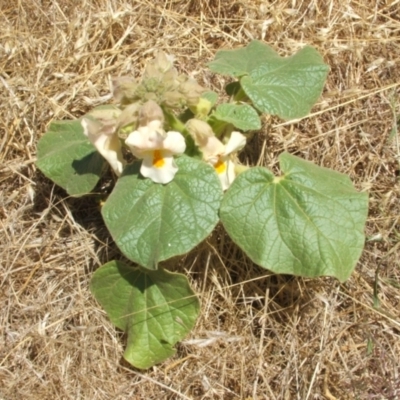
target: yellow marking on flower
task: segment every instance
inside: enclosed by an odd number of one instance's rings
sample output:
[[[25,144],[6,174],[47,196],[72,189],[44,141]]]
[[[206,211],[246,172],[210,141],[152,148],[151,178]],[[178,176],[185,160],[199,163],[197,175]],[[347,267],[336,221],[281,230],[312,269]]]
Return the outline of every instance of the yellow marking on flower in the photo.
[[[224,173],[226,170],[226,165],[222,160],[218,160],[214,167],[217,173],[220,174]]]
[[[161,168],[165,165],[165,161],[160,150],[155,150],[153,156],[153,166],[157,168]]]

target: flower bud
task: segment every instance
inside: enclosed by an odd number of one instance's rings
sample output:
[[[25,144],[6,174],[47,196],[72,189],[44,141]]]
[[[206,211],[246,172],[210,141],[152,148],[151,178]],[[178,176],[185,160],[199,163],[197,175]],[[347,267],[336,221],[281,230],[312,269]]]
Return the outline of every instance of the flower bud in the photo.
[[[186,122],[186,128],[189,133],[193,138],[197,146],[202,147],[206,145],[208,138],[215,136],[210,125],[205,122],[198,119],[191,119]]]
[[[143,104],[144,105],[140,108],[139,115],[139,126],[146,126],[152,121],[157,120],[162,122],[160,123],[164,123],[164,116],[163,112],[161,108],[155,101],[151,100],[150,100]]]
[[[208,100],[204,98],[200,97],[198,103],[194,106],[190,107],[190,110],[194,113],[196,117],[200,117],[206,118],[209,113],[212,107],[212,103]]]
[[[113,93],[114,99],[119,103],[128,103],[132,102],[138,97],[136,92],[138,87],[138,83],[132,78],[127,76],[122,77],[114,78],[112,81]]]
[[[144,73],[144,79],[152,78],[156,78],[158,80],[163,80],[163,75],[171,70],[175,70],[173,66],[173,62],[174,60],[173,56],[168,55],[162,52],[157,52],[155,59],[147,63]]]
[[[117,130],[119,130],[123,132],[126,131],[131,132],[136,126],[139,116],[140,103],[136,102],[131,104],[124,108],[124,109],[119,116],[117,120]]]
[[[199,101],[201,94],[206,90],[201,86],[192,78],[188,78],[187,80],[180,85],[179,90],[184,96],[189,106],[196,106]]]
[[[164,103],[167,107],[174,108],[179,107],[185,104],[185,100],[184,96],[180,93],[176,91],[168,91],[163,94],[163,105]]]

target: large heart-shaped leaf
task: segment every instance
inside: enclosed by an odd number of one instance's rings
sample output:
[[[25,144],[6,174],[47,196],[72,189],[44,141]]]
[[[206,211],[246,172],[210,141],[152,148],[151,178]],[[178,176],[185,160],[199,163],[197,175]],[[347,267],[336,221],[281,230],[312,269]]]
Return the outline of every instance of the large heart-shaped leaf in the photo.
[[[208,65],[211,71],[224,75],[228,75],[234,77],[239,78],[243,76],[248,75],[254,70],[258,68],[261,64],[279,60],[281,58],[271,47],[260,41],[252,40],[247,46],[231,50],[221,50],[217,51],[213,61],[209,62]]]
[[[232,124],[235,127],[243,131],[256,130],[261,128],[261,122],[258,114],[254,108],[247,104],[220,104],[210,118],[212,118]]]
[[[123,253],[132,260],[147,268],[156,269],[158,262],[189,251],[209,235],[219,220],[218,212],[222,196],[222,189],[218,178],[213,168],[201,161],[186,156],[182,156],[176,160],[179,169],[173,180],[165,185],[153,183],[150,179],[145,179],[139,174],[140,163],[136,163],[126,168],[123,175],[118,181],[112,193],[106,202],[102,210],[104,220],[113,238]]]
[[[191,289],[187,279],[184,275],[168,272],[162,269],[152,271],[130,267],[118,261],[113,261],[104,265],[93,274],[90,287],[93,294],[107,313],[113,324],[127,334],[127,343],[124,358],[135,367],[145,369],[163,361],[175,353],[174,345],[185,337],[193,327],[199,313],[199,301]]]
[[[105,167],[105,161],[83,134],[83,129],[79,120],[74,120],[70,121],[58,121],[52,122],[46,134],[39,140],[37,148],[37,165],[44,175],[66,190],[69,195],[77,197],[87,194],[95,187]]]
[[[365,237],[363,232],[368,210],[368,197],[366,193],[358,193],[347,176],[325,168],[320,167],[284,152],[280,157],[281,169],[285,175],[276,178],[268,169],[260,167],[251,169],[239,175],[226,193],[221,206],[221,220],[231,238],[240,246],[255,263],[277,273],[285,273],[309,277],[313,277],[325,275],[334,276],[343,281],[349,277],[362,252]]]
[[[272,48],[260,41],[252,41],[247,47],[233,50],[224,50],[217,52],[215,60],[208,64],[212,71],[240,78],[240,83],[244,91],[256,108],[265,113],[277,115],[284,119],[299,118],[308,114],[320,95],[329,69],[324,63],[319,53],[312,47],[305,47],[290,57],[280,57]]]

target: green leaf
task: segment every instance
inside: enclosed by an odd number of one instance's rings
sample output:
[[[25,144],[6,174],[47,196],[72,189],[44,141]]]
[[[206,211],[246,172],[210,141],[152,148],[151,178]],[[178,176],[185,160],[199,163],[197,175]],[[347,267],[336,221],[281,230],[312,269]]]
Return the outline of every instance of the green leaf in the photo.
[[[83,134],[83,129],[79,120],[71,121],[58,121],[52,122],[48,130],[43,137],[39,140],[37,148],[37,160],[36,165],[44,174],[47,177],[66,190],[69,195],[77,197],[87,194],[95,187],[106,165],[105,161]]]
[[[91,291],[97,300],[105,310],[113,324],[127,334],[127,345],[123,357],[136,368],[146,369],[165,360],[175,354],[174,345],[188,334],[195,324],[200,308],[198,299],[190,288],[187,278],[183,275],[162,270],[152,271],[129,267],[120,261],[111,261],[98,269],[93,275],[90,286]]]
[[[234,50],[224,50],[217,52],[215,60],[208,64],[212,71],[240,78],[241,87],[256,107],[262,112],[277,115],[285,119],[299,118],[308,114],[320,95],[329,69],[324,63],[319,53],[313,47],[305,47],[290,57],[280,57],[274,50],[264,43],[259,41],[252,41],[247,47]]]
[[[231,238],[238,244],[255,263],[274,272],[298,275],[307,277],[326,276],[334,276],[342,282],[349,277],[362,252],[365,237],[363,232],[368,210],[368,194],[358,193],[347,176],[325,168],[320,167],[284,152],[280,157],[281,170],[285,173],[280,177],[276,177],[267,169],[259,167],[248,170],[237,177],[225,195],[221,207],[221,220]]]
[[[252,106],[245,104],[237,105],[239,104],[222,104],[217,107],[215,112],[211,116],[212,118],[229,123],[241,130],[245,131],[252,130],[256,130],[261,128],[261,122],[258,114]]]
[[[145,179],[139,174],[140,163],[135,163],[127,167],[102,209],[103,218],[113,238],[123,253],[130,259],[149,269],[156,269],[158,262],[189,251],[209,235],[219,220],[218,212],[222,196],[222,188],[214,169],[202,161],[185,156],[181,156],[176,161],[179,169],[173,180],[165,185],[153,183],[150,179]]]
[[[229,50],[221,50],[217,51],[214,60],[207,64],[210,70],[223,75],[227,75],[238,78],[249,74],[263,64],[272,61],[276,61],[282,58],[270,47],[261,41],[253,40],[245,47]]]

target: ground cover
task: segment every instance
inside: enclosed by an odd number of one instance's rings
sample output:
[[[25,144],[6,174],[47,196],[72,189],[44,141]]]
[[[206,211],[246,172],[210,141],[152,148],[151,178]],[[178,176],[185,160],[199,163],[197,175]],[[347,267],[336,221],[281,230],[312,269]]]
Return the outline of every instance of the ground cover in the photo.
[[[270,4],[259,0],[167,1],[28,1],[12,4],[4,0],[0,2],[0,307],[0,398],[11,399],[356,399],[396,399],[400,397],[400,194],[399,177],[400,149],[398,131],[400,108],[400,26],[397,1],[277,1]],[[331,278],[308,279],[274,275],[256,266],[231,243],[221,227],[189,255],[166,262],[169,269],[186,272],[201,300],[202,313],[194,330],[178,347],[177,356],[145,372],[133,369],[121,359],[125,337],[113,327],[88,290],[91,273],[109,259],[120,257],[101,220],[99,198],[73,199],[47,179],[35,168],[36,144],[51,120],[79,117],[95,105],[110,101],[111,78],[127,74],[138,75],[157,49],[176,55],[177,67],[221,94],[225,82],[204,67],[218,49],[243,46],[253,39],[264,40],[283,56],[292,54],[307,43],[317,48],[331,69],[322,97],[307,118],[289,123],[274,117],[264,119],[261,131],[252,137],[250,149],[240,156],[243,164],[262,165],[278,170],[278,156],[283,150],[349,175],[358,189],[371,194],[366,247],[353,275],[344,285]]]

